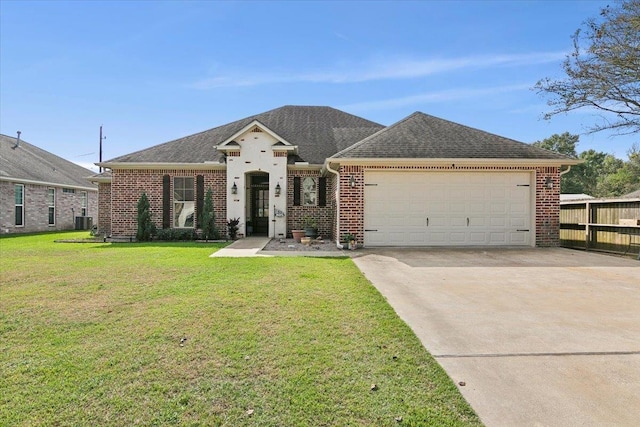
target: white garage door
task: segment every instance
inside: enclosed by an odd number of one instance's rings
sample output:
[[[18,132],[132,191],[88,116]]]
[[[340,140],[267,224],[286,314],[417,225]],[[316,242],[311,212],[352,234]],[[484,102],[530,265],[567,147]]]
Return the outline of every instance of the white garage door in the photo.
[[[531,174],[527,172],[375,172],[365,172],[365,233],[364,240],[365,246],[456,246],[479,245],[530,245],[533,228],[531,224]]]

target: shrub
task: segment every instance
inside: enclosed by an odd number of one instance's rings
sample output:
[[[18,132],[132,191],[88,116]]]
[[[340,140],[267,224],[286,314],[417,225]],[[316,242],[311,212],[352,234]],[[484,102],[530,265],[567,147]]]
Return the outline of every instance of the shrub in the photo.
[[[227,223],[228,231],[229,238],[232,240],[236,240],[237,238],[237,232],[239,228],[238,226],[241,219],[237,218],[233,218],[235,219],[229,219]]]
[[[156,228],[151,218],[150,203],[145,191],[141,195],[137,205],[137,221],[138,225],[137,229],[136,238],[139,241],[150,241],[156,232]]]
[[[166,229],[158,230],[156,237],[158,240],[169,241],[182,241],[197,240],[198,236],[195,229],[178,229],[168,228]]]
[[[206,193],[204,203],[202,217],[201,227],[203,236],[206,240],[211,239],[219,239],[219,232],[216,225],[215,220],[215,213],[213,208],[212,191],[210,187]]]

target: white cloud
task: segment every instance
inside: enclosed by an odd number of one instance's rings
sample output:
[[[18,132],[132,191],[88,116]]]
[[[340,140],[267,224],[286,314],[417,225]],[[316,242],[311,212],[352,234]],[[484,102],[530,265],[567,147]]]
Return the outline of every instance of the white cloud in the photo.
[[[498,67],[514,67],[541,64],[560,61],[566,56],[566,52],[539,52],[535,53],[517,54],[478,55],[454,58],[415,59],[393,58],[380,58],[361,65],[351,64],[332,70],[324,70],[316,72],[262,73],[258,74],[243,73],[240,69],[227,75],[220,75],[199,80],[189,86],[195,89],[204,90],[223,87],[253,86],[267,84],[304,82],[311,83],[358,83],[371,81],[407,79],[423,77],[430,75],[469,69],[476,69]]]
[[[486,96],[501,93],[529,90],[531,84],[519,84],[517,85],[510,85],[476,89],[456,89],[434,92],[430,92],[402,97],[371,101],[338,106],[337,108],[350,111],[362,111],[381,110],[404,107],[417,104],[432,103],[439,103]]]

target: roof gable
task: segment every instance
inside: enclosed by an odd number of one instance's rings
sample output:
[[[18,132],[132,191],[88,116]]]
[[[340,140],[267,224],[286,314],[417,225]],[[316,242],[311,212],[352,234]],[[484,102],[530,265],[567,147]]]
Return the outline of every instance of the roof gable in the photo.
[[[37,147],[21,139],[17,146],[17,138],[10,137],[5,135],[0,135],[0,179],[9,179],[61,186],[90,189],[97,188],[87,178],[95,173],[94,172]]]
[[[314,164],[323,164],[326,158],[385,127],[384,126],[330,107],[304,106],[286,106],[255,115],[199,133],[151,147],[140,151],[115,158],[103,163],[189,163],[220,162],[224,154],[215,149],[222,144],[230,144],[234,136],[253,123],[258,123],[280,137],[278,141],[298,147],[298,153],[290,161],[304,161]]]
[[[218,150],[223,150],[227,147],[233,147],[235,150],[240,144],[236,140],[248,133],[255,132],[265,132],[277,141],[272,145],[284,146],[282,145],[290,146],[292,145],[277,134],[261,123],[257,120],[254,120],[248,124],[221,143],[217,147]]]
[[[372,135],[332,156],[332,158],[385,158],[462,159],[542,159],[555,160],[570,159],[570,157],[524,143],[452,122],[419,112],[416,112],[404,119]]]

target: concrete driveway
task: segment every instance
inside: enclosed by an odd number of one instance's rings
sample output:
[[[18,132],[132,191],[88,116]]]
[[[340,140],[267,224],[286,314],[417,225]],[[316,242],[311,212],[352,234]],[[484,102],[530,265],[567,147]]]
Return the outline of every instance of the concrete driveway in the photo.
[[[640,262],[606,255],[561,249],[395,249],[365,250],[354,262],[414,331],[424,345],[443,367],[487,426],[637,426],[640,422]]]

